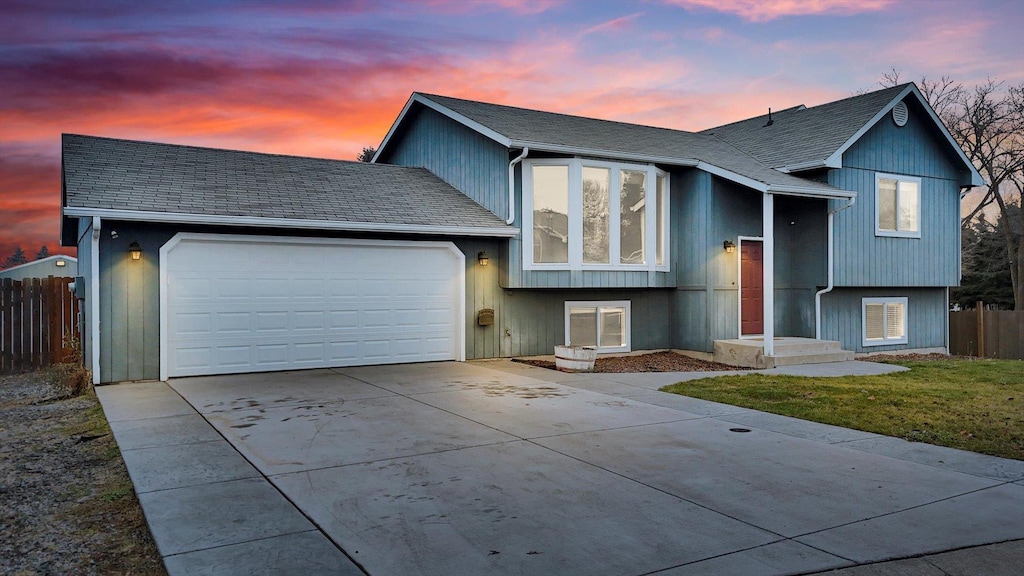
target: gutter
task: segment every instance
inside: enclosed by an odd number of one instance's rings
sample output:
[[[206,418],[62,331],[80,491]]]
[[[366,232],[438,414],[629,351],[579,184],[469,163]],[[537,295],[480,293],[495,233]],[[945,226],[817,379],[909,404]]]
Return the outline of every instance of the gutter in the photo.
[[[499,237],[515,237],[518,233],[518,229],[499,226],[450,226],[334,221],[280,218],[250,217],[110,209],[67,207],[64,210],[65,215],[80,217],[98,217],[118,220],[186,224],[199,224],[233,226],[331,230],[354,232],[366,232],[466,236]]]
[[[514,169],[515,165],[521,162],[530,152],[529,146],[524,146],[521,154],[509,163],[508,174],[508,217],[505,224],[512,225],[515,220],[516,213],[515,206],[514,179]]]
[[[823,289],[815,293],[815,339],[821,340],[821,299],[824,294],[831,292],[834,288],[834,218],[835,214],[853,206],[856,200],[855,196],[849,198],[846,204],[833,210],[829,210],[827,217],[827,286]]]

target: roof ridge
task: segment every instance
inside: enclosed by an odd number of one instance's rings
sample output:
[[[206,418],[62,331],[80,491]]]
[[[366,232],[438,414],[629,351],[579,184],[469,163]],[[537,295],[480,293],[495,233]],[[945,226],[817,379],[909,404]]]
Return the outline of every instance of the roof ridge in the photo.
[[[833,100],[812,106],[808,106],[801,104],[787,108],[772,112],[774,114],[779,114],[789,112],[801,107],[805,110],[813,110],[824,107],[843,103],[853,99],[861,98],[891,91],[901,91],[915,82],[908,82],[902,84],[853,95],[843,98],[837,100]],[[699,132],[705,134],[709,131],[728,127],[758,119],[767,117],[767,115],[759,115],[728,123],[707,128]]]
[[[725,124],[710,127],[700,131],[701,134],[709,134],[708,131],[712,131],[717,129],[747,122],[761,118],[767,118],[769,114],[763,114],[735,121]],[[770,112],[770,114],[780,114],[796,110],[796,111],[805,110],[808,108],[803,104],[799,104],[791,107]]]
[[[353,160],[278,153],[264,152],[207,146],[202,146],[143,140],[71,133],[62,133],[62,141],[67,137],[72,137],[123,143],[135,145],[147,145],[206,151],[226,152],[237,154],[246,154],[282,158],[344,163],[348,164],[386,166],[393,168],[404,169],[417,168],[413,167],[385,164],[378,164]]]
[[[422,92],[413,92],[428,98],[444,98],[458,101],[523,111],[527,112],[547,114],[564,117],[612,124],[624,126],[646,128],[671,132],[675,132],[701,136],[700,132],[696,132],[668,127],[605,119],[566,113],[507,105],[442,95]]]

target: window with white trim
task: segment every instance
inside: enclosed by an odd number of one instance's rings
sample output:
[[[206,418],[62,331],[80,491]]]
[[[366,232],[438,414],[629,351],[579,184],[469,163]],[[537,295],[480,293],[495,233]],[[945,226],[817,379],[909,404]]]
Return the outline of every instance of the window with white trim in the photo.
[[[890,236],[920,238],[920,196],[921,179],[912,177],[886,174],[876,174],[876,236]]]
[[[907,309],[908,299],[904,297],[888,297],[884,298],[862,298],[863,346],[869,346],[900,344],[907,344]]]
[[[644,165],[571,158],[567,159],[536,159],[523,162],[524,199],[523,224],[523,269],[544,270],[668,270],[668,221],[669,175],[652,164]]]
[[[593,346],[600,352],[627,352],[631,350],[630,331],[630,318],[631,314],[630,301],[565,301],[565,343],[574,346]]]

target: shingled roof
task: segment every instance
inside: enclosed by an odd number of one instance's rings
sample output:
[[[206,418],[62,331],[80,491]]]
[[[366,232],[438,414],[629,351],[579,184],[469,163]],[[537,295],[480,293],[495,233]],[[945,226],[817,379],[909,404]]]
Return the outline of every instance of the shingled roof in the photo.
[[[585,154],[614,158],[631,159],[683,166],[695,166],[762,191],[829,197],[849,197],[855,194],[822,183],[789,175],[773,169],[730,143],[713,136],[683,131],[534,110],[421,93],[415,93],[382,144],[380,155],[411,106],[417,103],[435,109],[512,148],[529,147],[533,150]]]
[[[769,117],[765,115],[705,130],[701,134],[712,135],[727,141],[771,168],[784,168],[790,166],[818,163],[822,164],[908,88],[909,84],[901,85],[808,108],[803,105],[772,112],[772,125],[766,125]]]
[[[426,169],[154,143],[68,134],[63,136],[62,194],[65,217],[98,215],[115,218],[334,229],[491,236],[513,236],[517,230]]]

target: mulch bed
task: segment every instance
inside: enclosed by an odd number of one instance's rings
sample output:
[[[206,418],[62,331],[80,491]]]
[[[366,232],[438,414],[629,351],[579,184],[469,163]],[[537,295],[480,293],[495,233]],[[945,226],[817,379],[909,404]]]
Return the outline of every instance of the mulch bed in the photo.
[[[600,357],[596,360],[594,372],[599,373],[656,372],[683,372],[708,371],[747,370],[745,369],[711,361],[707,361],[668,351],[638,355],[607,357]],[[554,361],[530,359],[513,359],[513,361],[553,370],[557,370]]]

